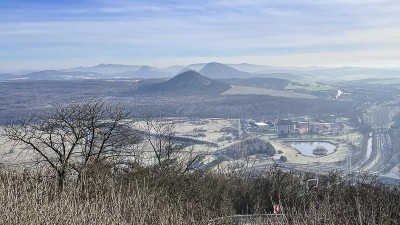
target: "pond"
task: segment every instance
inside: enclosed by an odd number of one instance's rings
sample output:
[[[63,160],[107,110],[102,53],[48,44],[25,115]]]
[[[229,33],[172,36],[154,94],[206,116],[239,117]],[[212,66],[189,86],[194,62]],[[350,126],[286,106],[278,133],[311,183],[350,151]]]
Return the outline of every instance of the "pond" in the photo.
[[[307,156],[316,157],[320,157],[320,156],[313,154],[313,150],[319,146],[320,146],[324,147],[327,151],[327,155],[332,153],[336,150],[336,146],[328,142],[324,142],[306,141],[296,141],[294,142],[288,142],[289,145],[294,148],[302,154],[302,155]]]

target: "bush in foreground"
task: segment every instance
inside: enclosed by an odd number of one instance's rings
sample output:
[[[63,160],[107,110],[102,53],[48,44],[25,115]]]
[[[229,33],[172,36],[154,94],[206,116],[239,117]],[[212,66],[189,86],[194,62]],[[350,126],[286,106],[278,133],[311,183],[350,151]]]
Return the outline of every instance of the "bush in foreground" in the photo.
[[[260,224],[397,224],[400,220],[400,193],[398,189],[386,186],[369,177],[362,177],[363,180],[356,184],[351,180],[343,179],[341,175],[336,173],[320,178],[319,186],[310,190],[306,187],[301,176],[272,169],[257,177],[229,175],[210,173],[191,173],[183,175],[172,171],[155,173],[145,169],[140,169],[108,172],[97,170],[83,178],[83,182],[68,180],[62,193],[57,192],[57,184],[52,177],[43,172],[21,172],[4,170],[0,171],[0,220],[4,224],[233,224],[229,216],[240,214],[256,214],[273,213],[273,202],[283,205],[284,215],[279,217],[271,216],[259,221]],[[226,219],[213,220],[222,217]]]

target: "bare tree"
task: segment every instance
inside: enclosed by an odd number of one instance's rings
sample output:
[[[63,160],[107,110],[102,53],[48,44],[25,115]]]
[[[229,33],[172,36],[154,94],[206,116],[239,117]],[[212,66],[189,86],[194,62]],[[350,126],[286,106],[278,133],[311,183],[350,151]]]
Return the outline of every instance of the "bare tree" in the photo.
[[[162,170],[166,170],[173,168],[178,171],[185,173],[192,169],[194,165],[202,155],[194,152],[194,149],[189,147],[192,144],[189,139],[177,137],[176,132],[176,121],[170,120],[161,116],[154,118],[148,115],[146,115],[144,120],[140,129],[144,132],[144,138],[153,154],[155,169]]]
[[[121,106],[110,106],[101,101],[93,99],[77,103],[73,103],[65,106],[55,106],[53,110],[43,117],[32,117],[17,124],[13,124],[5,127],[3,134],[8,140],[23,146],[24,150],[33,151],[37,153],[57,174],[59,190],[63,189],[64,184],[66,177],[70,171],[75,171],[80,176],[90,164],[95,164],[105,160],[131,156],[134,152],[135,146],[139,139],[137,134],[126,120],[130,114]]]
[[[172,164],[179,150],[181,150],[183,146],[177,144],[175,137],[175,124],[173,121],[169,121],[162,117],[157,118],[153,118],[150,116],[146,116],[142,129],[145,133],[145,138],[150,147],[153,152],[157,167],[160,168],[165,168]]]

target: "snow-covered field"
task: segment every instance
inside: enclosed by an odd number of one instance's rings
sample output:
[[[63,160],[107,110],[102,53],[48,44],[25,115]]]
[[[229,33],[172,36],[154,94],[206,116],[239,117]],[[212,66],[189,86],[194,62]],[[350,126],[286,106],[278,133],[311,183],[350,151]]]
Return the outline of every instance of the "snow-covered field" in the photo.
[[[183,155],[188,153],[193,154],[199,154],[204,155],[202,163],[206,165],[218,159],[218,154],[212,154],[220,149],[222,149],[240,141],[234,137],[231,133],[226,132],[226,128],[235,129],[239,129],[239,120],[235,119],[207,119],[191,120],[183,118],[168,118],[171,123],[175,123],[175,132],[177,136],[190,138],[216,144],[216,146],[211,146],[204,144],[196,144],[184,149]],[[287,162],[294,163],[313,163],[317,162],[324,163],[330,163],[345,160],[349,150],[348,142],[357,146],[361,135],[357,132],[348,133],[340,136],[323,136],[324,140],[330,141],[338,146],[337,150],[333,153],[322,157],[311,157],[303,156],[293,148],[285,144],[282,140],[276,139],[271,139],[266,135],[260,134],[259,137],[268,141],[274,146],[277,152],[279,151],[283,152],[272,157],[277,161],[282,156],[287,157]],[[33,162],[37,160],[34,154],[24,153],[20,154],[21,150],[21,146],[12,146],[11,143],[6,143],[4,138],[0,136],[0,163],[7,165],[16,165],[20,164],[25,165],[29,162]],[[143,150],[142,158],[148,162],[153,161],[152,149],[145,145],[141,145],[139,149]],[[265,164],[266,165],[272,162],[270,158],[265,158],[261,157],[253,157],[252,161],[257,162],[257,165]],[[135,127],[139,129],[145,127],[145,121],[135,121]]]

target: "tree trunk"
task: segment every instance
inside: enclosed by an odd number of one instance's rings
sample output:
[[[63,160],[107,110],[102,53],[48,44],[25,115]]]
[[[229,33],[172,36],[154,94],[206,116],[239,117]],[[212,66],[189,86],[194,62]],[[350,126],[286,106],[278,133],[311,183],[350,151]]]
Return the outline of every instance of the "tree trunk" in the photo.
[[[65,177],[66,173],[65,170],[61,170],[63,171],[59,171],[58,174],[58,193],[61,194],[64,188]]]

